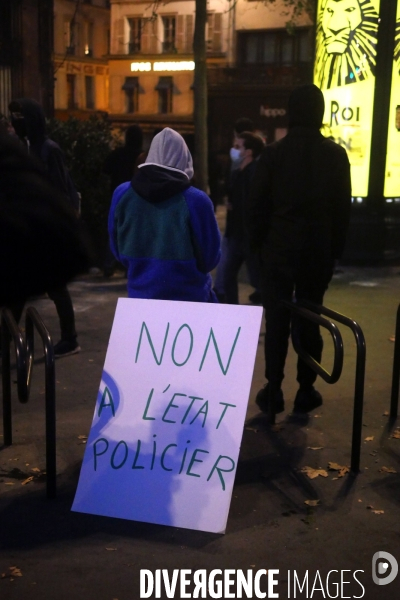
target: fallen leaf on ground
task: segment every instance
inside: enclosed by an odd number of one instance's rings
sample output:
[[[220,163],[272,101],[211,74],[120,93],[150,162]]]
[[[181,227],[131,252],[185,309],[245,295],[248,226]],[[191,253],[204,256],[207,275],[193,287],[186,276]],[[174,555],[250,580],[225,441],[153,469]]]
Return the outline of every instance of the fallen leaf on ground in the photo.
[[[358,499],[358,502],[362,503],[363,501],[360,499]]]
[[[22,480],[21,485],[25,485],[31,482],[32,480],[33,482],[34,476],[31,476],[29,477],[23,481]]]
[[[394,431],[391,437],[396,439],[400,439],[400,431]]]
[[[374,440],[374,436],[369,436],[365,438],[364,437],[364,441],[372,441]]]
[[[337,463],[333,462],[329,462],[328,464],[328,468],[329,470],[338,471],[338,478],[342,477],[350,471],[349,467],[340,465]]]
[[[104,548],[109,551],[115,551],[116,549],[117,548],[109,547]]]
[[[389,416],[389,411],[384,411],[383,415],[381,416]]]
[[[304,503],[309,506],[314,507],[320,504],[320,500],[318,499],[316,500],[306,500]]]
[[[256,434],[258,431],[258,429],[251,427],[245,427],[246,430],[255,432]]]
[[[321,418],[321,415],[316,414],[315,416],[314,414],[314,418]]]
[[[378,515],[383,514],[384,514],[385,511],[383,510],[371,510],[371,512]]]
[[[80,435],[79,434],[78,439],[87,439],[87,436],[85,435]]]
[[[395,336],[390,336],[388,339],[389,341],[394,342],[395,342]]]
[[[328,472],[324,469],[315,469],[311,467],[307,466],[303,467],[300,471],[306,473],[309,478],[313,479],[319,476],[326,477],[328,477]]]
[[[6,578],[10,578],[11,582],[13,579],[11,578],[16,577],[22,577],[22,573],[20,569],[19,568],[15,566],[12,566],[8,568],[8,572],[2,573],[1,576],[2,579]]]
[[[319,450],[325,448],[323,447],[309,447],[306,449],[315,450]]]
[[[40,473],[40,469],[38,468],[32,468],[31,470],[32,472],[36,472]]]
[[[391,473],[397,473],[397,472],[394,468],[390,467],[382,466],[379,470],[380,472]]]
[[[14,485],[14,482],[6,482],[5,485]]]
[[[280,424],[276,424],[271,427],[271,431],[278,432],[284,429],[284,426]]]

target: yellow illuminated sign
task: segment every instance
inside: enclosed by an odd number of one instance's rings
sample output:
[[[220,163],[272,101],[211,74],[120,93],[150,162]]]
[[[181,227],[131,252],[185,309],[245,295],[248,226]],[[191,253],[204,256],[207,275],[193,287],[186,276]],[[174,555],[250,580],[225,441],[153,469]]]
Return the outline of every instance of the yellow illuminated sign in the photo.
[[[331,137],[346,149],[351,163],[352,189],[353,196],[367,196],[368,188],[374,89],[375,85],[376,46],[378,29],[380,0],[319,0],[318,5],[316,44],[316,58],[314,68],[314,82],[323,92],[325,100],[324,134]]]
[[[395,43],[392,77],[391,97],[390,102],[387,149],[384,192],[384,196],[389,198],[400,197],[400,2],[398,2],[397,9]]]
[[[144,72],[153,70],[157,72],[164,71],[192,71],[195,69],[195,65],[194,61],[158,61],[153,63],[149,62],[131,62],[131,71],[144,71]]]

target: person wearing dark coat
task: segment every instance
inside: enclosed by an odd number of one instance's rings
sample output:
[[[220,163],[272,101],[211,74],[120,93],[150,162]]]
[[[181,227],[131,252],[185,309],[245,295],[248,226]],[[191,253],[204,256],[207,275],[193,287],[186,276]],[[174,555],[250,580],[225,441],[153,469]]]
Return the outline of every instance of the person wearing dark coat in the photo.
[[[132,125],[127,128],[125,134],[125,144],[112,150],[105,160],[103,171],[110,176],[111,192],[113,193],[118,186],[132,179],[137,161],[138,157],[142,153],[143,137],[142,128],[138,125]]]
[[[48,180],[64,198],[66,205],[71,203],[69,191],[69,175],[65,163],[63,152],[56,142],[50,140],[46,134],[46,128],[45,115],[42,107],[36,100],[24,98],[12,101],[9,107],[11,114],[11,123],[17,135],[24,143],[30,155],[40,163],[46,174]],[[54,346],[54,353],[56,357],[62,357],[77,353],[81,350],[77,338],[72,300],[66,285],[46,289],[48,295],[54,302],[60,322],[61,338]],[[22,299],[18,306],[14,305],[13,310],[14,316],[17,322],[22,314],[24,304]],[[77,210],[79,206],[75,205],[70,208]]]
[[[90,264],[91,252],[89,243],[82,231],[74,210],[65,201],[63,193],[52,185],[40,161],[28,153],[25,146],[14,136],[0,131],[0,306],[11,306],[23,303],[28,296],[42,293],[47,290],[63,286],[76,275],[85,271]]]
[[[297,88],[292,92],[288,103],[289,129],[286,137],[267,146],[259,159],[250,192],[247,214],[247,228],[254,249],[260,251],[263,297],[266,319],[265,354],[265,374],[268,384],[257,393],[256,402],[263,412],[268,412],[269,397],[273,394],[276,412],[284,411],[284,400],[281,388],[290,332],[298,337],[302,347],[320,363],[323,345],[318,325],[304,319],[291,319],[291,312],[282,305],[282,300],[291,301],[294,293],[297,301],[305,300],[318,304],[323,304],[324,294],[332,277],[335,261],[341,257],[344,248],[350,215],[351,201],[350,165],[345,149],[320,134],[324,110],[324,97],[319,88],[311,84]],[[322,404],[322,396],[314,387],[316,373],[299,357],[297,367],[297,379],[299,386],[294,406],[296,412],[307,412]]]
[[[110,190],[112,195],[117,187],[123,183],[131,180],[140,162],[144,162],[141,159],[143,153],[142,149],[143,143],[143,134],[142,129],[139,125],[135,124],[128,127],[125,132],[125,144],[112,150],[105,160],[103,170],[110,178]],[[104,262],[103,269],[104,276],[111,277],[114,273],[118,263],[115,259],[109,246],[108,246]]]
[[[225,303],[230,304],[239,304],[238,276],[241,267],[244,262],[247,268],[250,284],[257,289],[259,288],[259,262],[257,254],[251,252],[248,238],[244,223],[246,204],[252,179],[257,165],[257,159],[264,148],[264,143],[261,137],[251,132],[243,132],[237,136],[237,143],[240,153],[241,160],[239,166],[232,172],[228,200],[225,234],[225,240],[226,254],[223,272],[223,282],[225,293]]]

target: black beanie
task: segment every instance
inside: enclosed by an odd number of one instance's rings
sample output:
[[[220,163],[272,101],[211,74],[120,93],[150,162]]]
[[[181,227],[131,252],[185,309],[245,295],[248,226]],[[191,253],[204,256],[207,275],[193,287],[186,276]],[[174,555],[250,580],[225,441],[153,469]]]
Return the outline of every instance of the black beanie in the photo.
[[[313,84],[308,84],[297,88],[290,95],[288,104],[289,122],[289,127],[300,126],[319,128],[322,126],[323,115],[325,106],[324,97],[320,89]]]

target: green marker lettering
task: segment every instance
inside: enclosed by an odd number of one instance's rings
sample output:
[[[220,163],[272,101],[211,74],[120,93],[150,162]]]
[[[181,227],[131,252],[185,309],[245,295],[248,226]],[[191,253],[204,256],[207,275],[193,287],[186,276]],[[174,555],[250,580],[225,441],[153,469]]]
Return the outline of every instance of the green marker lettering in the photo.
[[[190,423],[190,426],[195,421],[200,414],[204,414],[204,420],[203,418],[202,429],[204,426],[206,421],[208,410],[208,401],[205,401],[204,403]]]
[[[150,333],[145,322],[143,321],[140,333],[137,349],[135,361],[137,364],[139,355],[142,339],[143,331],[145,330],[147,337],[149,343],[155,360],[156,364],[160,366],[162,362],[166,343],[168,335],[170,325],[168,322],[164,338],[164,340],[160,356],[158,360],[151,337]]]
[[[172,346],[171,355],[172,360],[175,365],[180,367],[186,364],[189,359],[192,352],[193,346],[193,335],[192,331],[188,325],[187,324],[183,324],[178,330],[175,336],[175,338]],[[183,362],[179,363],[175,360],[175,347],[178,337],[180,333],[183,328],[187,328],[189,332],[190,338],[190,345],[186,359]]]
[[[230,407],[235,407],[237,406],[232,404],[221,402],[218,404],[225,406],[225,407],[222,412],[221,416],[217,424],[216,429],[218,429],[221,422],[229,406]]]
[[[172,398],[164,412],[162,419],[162,421],[166,422],[167,423],[176,423],[176,421],[170,420],[169,420],[165,418],[170,408],[179,408],[179,405],[177,405],[173,404],[173,401],[176,396],[181,396],[186,397],[186,394],[178,393],[174,393],[173,397]]]
[[[98,412],[98,416],[99,418],[104,407],[111,407],[112,413],[114,417],[115,415],[115,407],[113,401],[112,396],[108,388],[109,387],[105,387],[100,404]],[[107,404],[105,401],[107,395],[109,399],[109,401]]]
[[[95,441],[93,445],[94,461],[94,469],[96,472],[97,468],[97,457],[102,455],[106,453],[108,449],[109,445],[107,439],[103,438],[99,438],[99,439]],[[100,442],[104,442],[106,446],[103,452],[97,452],[97,444]]]
[[[170,471],[174,470],[172,468],[168,468],[164,465],[164,461],[165,455],[169,448],[173,447],[177,447],[177,444],[169,444],[164,450],[161,456],[160,463],[161,461],[161,468],[162,466],[163,470]]]
[[[209,481],[213,474],[215,469],[217,471],[219,478],[220,479],[223,491],[225,491],[225,482],[222,473],[225,472],[227,473],[233,471],[235,467],[235,463],[230,457],[226,456],[220,455],[211,470],[209,475],[207,479],[207,481]],[[231,463],[231,468],[225,469],[218,467],[218,462],[223,459],[228,459]]]
[[[200,477],[200,475],[195,473],[190,472],[191,468],[195,462],[203,463],[203,460],[199,459],[196,459],[196,453],[201,452],[209,454],[209,451],[202,450],[200,449],[196,449],[193,453],[192,457],[188,466],[186,473],[188,475],[196,477]]]
[[[211,340],[213,341],[214,347],[216,352],[219,365],[223,374],[226,375],[228,371],[231,361],[236,344],[242,327],[239,327],[234,341],[231,349],[226,368],[224,368],[221,358],[219,350],[215,336],[212,328],[210,329],[210,333],[208,339],[201,363],[199,369],[201,372],[206,357]]]
[[[115,469],[120,469],[125,463],[127,459],[128,455],[128,447],[125,441],[121,440],[117,444],[111,456],[111,460],[110,463],[112,468]],[[124,445],[125,449],[125,451],[124,456],[122,461],[119,465],[115,465],[114,463],[114,459],[118,449],[122,444]]]

